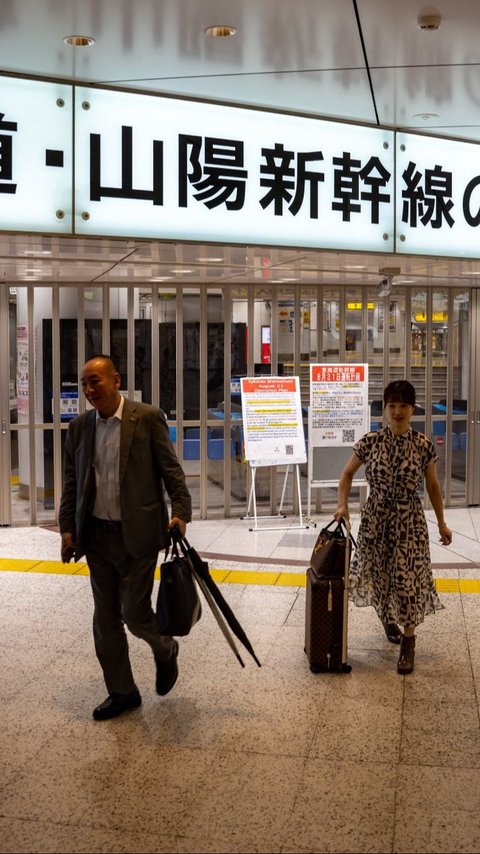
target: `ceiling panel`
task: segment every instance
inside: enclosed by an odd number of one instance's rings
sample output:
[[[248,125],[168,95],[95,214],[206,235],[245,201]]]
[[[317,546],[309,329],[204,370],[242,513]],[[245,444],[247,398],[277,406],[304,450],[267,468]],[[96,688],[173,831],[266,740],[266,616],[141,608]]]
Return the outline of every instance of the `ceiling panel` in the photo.
[[[358,67],[364,63],[352,0],[322,0],[321,4],[306,0],[242,0],[222,0],[134,0],[32,0],[3,0],[0,9],[1,66],[19,72],[73,77],[90,81],[133,81],[192,76],[256,73],[308,69]],[[230,24],[237,28],[237,33],[232,39],[212,39],[205,34],[205,28],[215,24]],[[62,38],[73,33],[93,36],[97,41],[92,48],[77,49],[66,46]]]
[[[401,257],[385,254],[341,252],[264,247],[238,247],[198,244],[179,244],[114,240],[53,238],[21,235],[0,235],[0,279],[12,287],[31,282],[48,285],[54,283],[107,284],[170,287],[180,284],[186,286],[237,284],[303,286],[328,285],[375,286],[383,276],[383,268],[397,268],[395,282],[409,286],[435,287],[480,285],[480,262],[445,258],[406,256]]]
[[[430,66],[461,65],[471,63],[480,63],[480,44],[478,36],[480,20],[480,10],[478,0],[437,0],[433,3],[424,3],[413,0],[357,0],[359,13],[368,61],[370,67]],[[418,17],[434,13],[440,17],[440,25],[437,31],[422,31],[418,25]]]
[[[375,91],[378,112],[381,124],[427,131],[434,135],[445,136],[457,136],[475,140],[480,139],[480,67],[465,67],[443,68],[421,67],[423,68],[395,68],[378,70],[372,69],[371,74]],[[464,126],[468,117],[468,127]]]
[[[368,123],[375,123],[375,112],[366,69],[355,69],[323,70],[307,72],[274,72],[258,74],[234,75],[228,77],[216,76],[170,80],[166,83],[157,80],[141,83],[144,88],[157,90],[165,85],[165,94],[176,94],[181,96],[219,101],[225,100],[228,91],[228,103],[240,105],[247,103],[252,106],[280,111],[297,112],[317,116],[324,115],[330,118],[343,119],[347,116],[349,120]]]

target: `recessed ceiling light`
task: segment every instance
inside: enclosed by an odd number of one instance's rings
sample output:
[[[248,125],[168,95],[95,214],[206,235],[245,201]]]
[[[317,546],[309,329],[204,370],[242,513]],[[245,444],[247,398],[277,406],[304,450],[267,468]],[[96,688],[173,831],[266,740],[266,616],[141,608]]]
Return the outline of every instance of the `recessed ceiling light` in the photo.
[[[229,25],[216,25],[205,28],[205,33],[212,37],[223,38],[230,37],[236,34],[238,30],[234,27]]]
[[[177,269],[173,269],[168,272],[170,272],[176,274],[190,274],[194,272],[192,269],[185,269],[179,268]]]
[[[417,119],[421,119],[424,121],[430,121],[428,120],[439,118],[439,114],[435,113],[424,112],[424,113],[413,114],[412,118]]]
[[[153,277],[152,276],[151,281],[156,282],[160,282],[169,281],[173,280],[171,276],[159,276],[157,277]]]
[[[63,38],[65,44],[72,46],[90,46],[95,43],[95,39],[91,37],[80,35],[72,35]]]
[[[357,269],[365,269],[365,265],[350,265],[346,264],[345,266],[344,264],[344,269],[348,269],[352,270]]]
[[[195,260],[202,263],[220,262],[224,260],[223,257],[197,257]]]

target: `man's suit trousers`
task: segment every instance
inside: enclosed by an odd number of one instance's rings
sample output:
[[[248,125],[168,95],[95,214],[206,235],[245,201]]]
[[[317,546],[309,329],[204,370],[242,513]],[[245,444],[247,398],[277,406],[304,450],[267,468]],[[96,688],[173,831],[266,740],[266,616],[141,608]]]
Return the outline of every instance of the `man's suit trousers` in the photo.
[[[127,638],[124,623],[133,634],[149,643],[155,656],[164,661],[169,659],[174,645],[172,638],[160,634],[151,602],[156,563],[158,557],[157,553],[140,558],[134,558],[128,554],[122,536],[121,523],[108,523],[92,518],[88,522],[86,542],[86,556],[89,568],[94,602],[93,630],[96,653],[102,668],[108,693],[128,694],[136,687],[130,663]]]

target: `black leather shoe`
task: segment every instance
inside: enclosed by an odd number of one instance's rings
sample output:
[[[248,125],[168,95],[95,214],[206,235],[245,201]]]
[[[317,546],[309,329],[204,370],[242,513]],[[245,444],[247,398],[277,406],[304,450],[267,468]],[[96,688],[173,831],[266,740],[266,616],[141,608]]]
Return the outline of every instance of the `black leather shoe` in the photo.
[[[392,643],[396,644],[400,644],[403,636],[401,631],[396,623],[392,622],[384,621],[383,626],[387,639]]]
[[[163,696],[169,693],[176,683],[178,676],[178,664],[177,660],[179,648],[178,642],[174,639],[173,644],[174,644],[170,658],[166,661],[161,660],[155,656],[156,668],[156,690],[159,695]]]
[[[98,706],[93,711],[93,718],[96,720],[107,720],[118,716],[128,710],[136,708],[140,706],[142,702],[141,696],[137,688],[127,695],[113,693],[107,697],[105,701]]]

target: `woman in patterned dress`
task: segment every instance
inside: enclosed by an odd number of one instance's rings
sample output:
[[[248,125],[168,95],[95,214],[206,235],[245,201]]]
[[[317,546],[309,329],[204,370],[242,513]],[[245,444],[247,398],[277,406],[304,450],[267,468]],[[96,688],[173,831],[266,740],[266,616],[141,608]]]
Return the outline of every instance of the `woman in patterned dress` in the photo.
[[[418,490],[424,477],[428,495],[437,518],[440,540],[445,546],[452,542],[452,533],[444,521],[442,494],[436,471],[437,456],[432,442],[423,434],[411,428],[410,423],[415,407],[415,389],[407,380],[391,382],[385,389],[383,397],[388,426],[375,432],[368,432],[354,447],[354,453],[345,467],[340,478],[336,519],[349,516],[348,501],[354,475],[363,463],[370,489],[367,501],[363,509],[357,542],[351,565],[349,598],[358,606],[374,606],[389,642],[401,644],[397,670],[401,674],[411,673],[414,667],[415,627],[423,622],[425,616],[443,608],[435,589],[431,568],[428,529]]]

